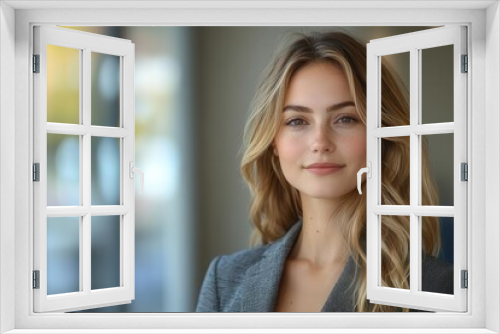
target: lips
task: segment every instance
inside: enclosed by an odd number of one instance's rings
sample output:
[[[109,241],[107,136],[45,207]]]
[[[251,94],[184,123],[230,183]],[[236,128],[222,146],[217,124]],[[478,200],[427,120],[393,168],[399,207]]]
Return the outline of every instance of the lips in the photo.
[[[334,173],[340,170],[345,166],[343,165],[342,165],[334,163],[314,163],[305,167],[306,170],[314,174],[319,175],[326,175]]]
[[[304,167],[307,169],[322,169],[320,168],[328,169],[337,168],[341,168],[344,166],[339,164],[333,163],[314,163]]]

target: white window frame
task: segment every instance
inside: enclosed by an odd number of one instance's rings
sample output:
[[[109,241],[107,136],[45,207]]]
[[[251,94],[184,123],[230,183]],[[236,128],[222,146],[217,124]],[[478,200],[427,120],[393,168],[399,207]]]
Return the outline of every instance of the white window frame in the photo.
[[[34,290],[34,312],[71,311],[129,303],[134,299],[135,281],[134,263],[135,203],[134,179],[130,177],[130,170],[135,163],[134,69],[135,63],[135,45],[128,40],[57,27],[45,26],[35,26],[34,31],[34,54],[39,55],[39,73],[33,74],[34,88],[34,162],[39,163],[40,174],[39,181],[33,184],[34,199],[34,270],[39,270],[39,288]],[[68,124],[47,122],[47,45],[54,45],[78,50],[80,62],[79,75],[80,83],[79,124]],[[47,221],[48,217],[79,217],[79,291],[75,292],[47,295],[48,283],[47,276]],[[47,134],[79,135],[79,167],[80,183],[79,187],[80,203],[76,206],[47,206]],[[91,236],[92,216],[111,216],[119,216],[120,272],[120,286],[111,288],[91,290]],[[91,121],[91,52],[95,52],[119,57],[120,77],[119,127],[94,126]],[[104,137],[119,139],[120,205],[91,205],[91,139]]]
[[[467,190],[468,182],[460,180],[461,163],[467,163],[467,137],[466,126],[467,104],[467,79],[468,73],[462,73],[461,57],[467,53],[466,27],[457,25],[431,29],[373,40],[367,46],[367,163],[371,168],[371,177],[367,178],[367,297],[371,303],[405,307],[431,311],[450,311],[463,312],[467,310],[467,289],[461,288],[461,270],[467,270],[467,248],[459,246],[467,244],[466,232],[467,224]],[[421,220],[422,216],[447,217],[454,217],[453,225],[454,283],[454,292],[450,295],[422,291],[422,255]],[[453,121],[444,123],[422,124],[422,50],[448,45],[452,45],[453,91]],[[453,133],[453,169],[454,201],[452,206],[430,206],[421,204],[422,144],[422,135],[446,134]],[[407,290],[381,286],[382,269],[381,252],[381,218],[385,215],[408,216],[410,225],[410,289]],[[382,78],[381,60],[383,56],[405,53],[409,53],[410,90],[409,103],[409,124],[405,126],[382,127],[381,111],[383,90],[381,86]],[[381,197],[382,175],[382,138],[405,136],[409,138],[410,148],[410,205],[382,205],[380,201]]]
[[[296,328],[295,332],[339,332],[348,328],[357,328],[359,333],[415,333],[415,327],[422,333],[499,333],[500,287],[499,234],[500,208],[500,177],[498,170],[500,159],[499,111],[500,103],[500,13],[498,1],[461,1],[403,2],[369,1],[219,2],[166,1],[162,2],[135,1],[125,2],[101,1],[54,2],[50,1],[4,1],[0,5],[0,98],[0,180],[2,184],[0,192],[0,273],[0,332],[41,333],[45,331],[70,333],[86,327],[86,332],[103,333],[126,328],[128,333],[181,332],[180,328],[190,328],[194,332],[236,332],[235,328],[251,328],[255,332],[278,332],[284,328]],[[32,184],[30,180],[32,148],[32,106],[29,102],[32,95],[31,62],[32,26],[36,24],[87,25],[318,25],[344,26],[355,25],[403,25],[440,25],[463,24],[468,26],[470,46],[469,106],[468,124],[470,161],[469,172],[469,227],[468,234],[471,238],[468,248],[469,287],[468,291],[469,309],[468,313],[402,314],[111,314],[33,314],[31,282],[32,258]],[[116,6],[128,6],[132,9],[121,9]],[[496,254],[487,258],[485,263],[485,254]]]

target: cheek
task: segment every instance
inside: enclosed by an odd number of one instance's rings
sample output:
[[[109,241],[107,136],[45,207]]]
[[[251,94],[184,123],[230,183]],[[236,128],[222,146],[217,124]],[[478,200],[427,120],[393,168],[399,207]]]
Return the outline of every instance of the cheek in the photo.
[[[354,161],[355,161],[361,164],[365,164],[366,160],[366,134],[362,134],[364,135],[354,136],[352,137],[347,141],[346,146],[348,153]]]
[[[283,135],[276,138],[275,144],[276,152],[278,154],[280,161],[284,162],[287,161],[293,161],[297,159],[303,152],[304,148],[303,147],[303,141],[299,140],[290,136]]]

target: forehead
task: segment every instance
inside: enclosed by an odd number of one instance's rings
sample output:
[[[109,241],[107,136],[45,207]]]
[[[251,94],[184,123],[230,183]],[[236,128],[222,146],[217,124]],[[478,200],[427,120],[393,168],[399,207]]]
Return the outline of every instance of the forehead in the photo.
[[[300,99],[298,100],[323,100],[327,98],[334,99],[351,99],[351,94],[346,76],[341,68],[337,65],[330,62],[317,62],[307,64],[301,67],[292,74],[285,95],[285,101]]]

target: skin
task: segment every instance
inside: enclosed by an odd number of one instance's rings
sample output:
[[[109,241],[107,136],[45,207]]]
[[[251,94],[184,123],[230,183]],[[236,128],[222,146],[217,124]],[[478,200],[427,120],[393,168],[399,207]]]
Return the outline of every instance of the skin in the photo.
[[[340,203],[342,197],[357,188],[356,178],[358,170],[366,166],[366,127],[360,120],[345,76],[339,67],[330,63],[322,62],[305,65],[292,76],[286,95],[282,120],[279,131],[274,142],[274,153],[279,159],[283,174],[288,182],[300,192],[303,212],[303,228],[288,258],[283,275],[276,309],[283,311],[319,311],[339,277],[348,258],[347,248],[342,238],[333,213]],[[339,164],[339,168],[326,174],[319,175],[306,168],[316,162],[326,162]]]

